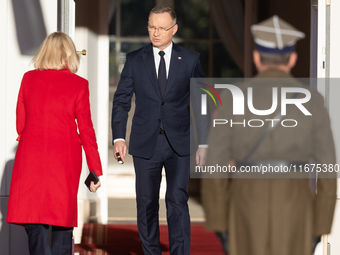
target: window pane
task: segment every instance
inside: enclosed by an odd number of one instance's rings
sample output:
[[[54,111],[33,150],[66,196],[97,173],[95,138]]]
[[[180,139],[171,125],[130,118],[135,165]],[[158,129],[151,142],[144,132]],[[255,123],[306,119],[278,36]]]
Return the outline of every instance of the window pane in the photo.
[[[145,43],[142,42],[138,43],[123,42],[121,45],[121,52],[126,53],[128,53],[141,48],[142,47],[146,46],[146,45],[150,44],[149,42]]]
[[[116,19],[117,11],[115,10],[110,21],[109,22],[109,35],[116,35]]]
[[[174,0],[175,9],[174,7],[177,17],[177,23],[179,27],[177,34],[178,37],[183,38],[209,38],[209,7],[207,1],[197,0],[185,0],[187,1],[179,0]]]
[[[155,0],[121,0],[121,36],[148,36],[148,32],[146,27],[147,25],[149,12],[155,5]]]
[[[116,84],[116,67],[117,69],[116,60],[116,43],[114,42],[110,42],[109,49],[109,86],[115,86]]]
[[[214,77],[243,77],[243,73],[237,66],[233,61],[225,47],[223,43],[215,43],[213,49],[214,62],[213,63],[213,71]]]

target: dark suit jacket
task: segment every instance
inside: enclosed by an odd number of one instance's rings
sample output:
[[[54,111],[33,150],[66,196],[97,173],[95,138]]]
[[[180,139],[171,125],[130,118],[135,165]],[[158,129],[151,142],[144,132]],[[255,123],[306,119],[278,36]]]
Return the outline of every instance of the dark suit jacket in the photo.
[[[149,158],[153,155],[161,123],[162,122],[169,141],[174,150],[181,156],[190,155],[190,124],[191,122],[189,105],[190,101],[190,78],[199,77],[204,77],[199,59],[199,53],[189,50],[175,44],[173,46],[167,83],[163,98],[161,97],[156,74],[152,44],[151,44],[140,49],[127,54],[125,66],[124,66],[119,84],[114,96],[111,123],[113,140],[119,138],[125,138],[128,113],[131,107],[131,99],[134,92],[136,97],[136,107],[133,119],[129,147],[129,153],[136,157]],[[197,143],[201,144],[205,143],[205,135],[199,135],[200,139]],[[197,113],[197,119],[201,119],[200,113]],[[201,122],[207,121],[206,125],[209,125],[209,121],[203,120]],[[200,107],[193,107],[197,109]]]

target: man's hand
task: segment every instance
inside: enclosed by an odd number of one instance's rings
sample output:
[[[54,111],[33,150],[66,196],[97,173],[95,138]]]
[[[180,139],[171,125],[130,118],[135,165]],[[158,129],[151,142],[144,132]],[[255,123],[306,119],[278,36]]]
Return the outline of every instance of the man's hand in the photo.
[[[196,165],[200,167],[204,165],[205,165],[206,158],[207,152],[207,148],[198,148],[196,154]]]
[[[113,154],[114,152],[114,157],[117,159],[116,153],[119,152],[121,158],[123,162],[125,162],[125,158],[127,151],[127,147],[125,141],[117,141],[114,143]]]
[[[101,183],[99,179],[97,183],[98,184],[94,184],[94,183],[92,180],[90,186],[90,191],[95,193],[97,190],[101,185]]]

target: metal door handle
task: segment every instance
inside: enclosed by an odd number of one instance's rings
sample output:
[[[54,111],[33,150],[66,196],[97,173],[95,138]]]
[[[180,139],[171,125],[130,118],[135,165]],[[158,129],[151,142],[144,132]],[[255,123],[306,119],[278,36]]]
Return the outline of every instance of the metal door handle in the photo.
[[[88,52],[84,49],[81,51],[77,51],[77,54],[80,55],[86,55],[87,53]]]

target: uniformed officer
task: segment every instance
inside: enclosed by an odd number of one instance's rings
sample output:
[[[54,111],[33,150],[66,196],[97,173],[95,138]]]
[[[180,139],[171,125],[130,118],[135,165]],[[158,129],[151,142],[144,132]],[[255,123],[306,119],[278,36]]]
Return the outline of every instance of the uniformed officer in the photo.
[[[243,115],[234,115],[231,94],[227,89],[222,98],[223,106],[218,107],[216,119],[227,119],[243,125],[217,125],[211,128],[209,139],[209,148],[206,165],[221,165],[236,164],[238,169],[245,167],[259,169],[264,166],[271,167],[292,167],[305,169],[312,160],[316,164],[325,164],[331,168],[335,163],[335,151],[328,113],[324,106],[324,99],[317,91],[301,84],[291,76],[290,72],[297,60],[297,54],[294,50],[297,41],[304,38],[304,34],[277,16],[272,17],[251,27],[256,47],[253,53],[253,59],[258,72],[255,78],[239,86],[245,96],[249,92],[248,87],[253,89],[252,102],[253,108],[259,110],[272,109],[274,104],[273,89],[277,88],[277,110],[267,115],[254,114],[246,105]],[[228,178],[202,179],[202,201],[205,209],[207,230],[217,231],[222,238],[221,233],[228,233],[229,255],[311,255],[313,251],[313,240],[318,240],[321,235],[330,233],[336,200],[336,178],[321,178],[317,180],[316,192],[310,188],[309,174],[304,171],[303,176],[280,172],[280,175],[251,176],[237,173]],[[281,94],[287,87],[290,92],[297,88],[307,93],[287,93],[287,100],[300,100],[301,105],[291,105],[286,108],[286,116],[281,113]],[[274,121],[278,125],[268,128]]]

